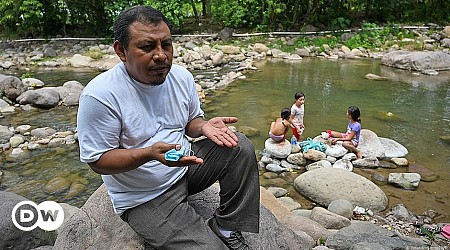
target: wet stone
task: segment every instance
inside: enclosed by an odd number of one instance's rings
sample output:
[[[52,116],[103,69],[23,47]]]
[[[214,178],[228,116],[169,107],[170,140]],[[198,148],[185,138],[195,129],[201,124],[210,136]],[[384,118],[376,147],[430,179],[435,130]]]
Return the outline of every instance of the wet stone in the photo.
[[[379,166],[382,168],[392,169],[396,169],[398,166],[395,164],[391,162],[383,161],[379,161]]]
[[[420,174],[421,178],[421,180],[427,182],[431,182],[436,181],[439,177],[439,175],[434,172],[423,165],[419,164],[413,164],[408,167],[408,172],[411,173],[416,173]]]

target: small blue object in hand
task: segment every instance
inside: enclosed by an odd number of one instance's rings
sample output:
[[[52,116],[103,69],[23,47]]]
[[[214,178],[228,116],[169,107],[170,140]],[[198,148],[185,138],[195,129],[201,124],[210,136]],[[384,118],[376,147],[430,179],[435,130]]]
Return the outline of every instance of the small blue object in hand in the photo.
[[[165,155],[165,159],[168,161],[177,161],[183,156],[187,153],[186,155],[193,155],[193,151],[188,149],[186,151],[185,147],[181,147],[180,150],[172,149],[166,152]]]

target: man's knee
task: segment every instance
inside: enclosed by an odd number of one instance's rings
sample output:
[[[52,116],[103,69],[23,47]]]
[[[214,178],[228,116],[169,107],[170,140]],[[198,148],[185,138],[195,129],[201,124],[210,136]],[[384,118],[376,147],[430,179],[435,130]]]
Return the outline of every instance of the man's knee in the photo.
[[[239,139],[239,143],[238,145],[244,149],[249,150],[253,153],[255,153],[255,149],[252,142],[248,137],[243,134],[239,132],[234,133],[236,134],[236,135]]]
[[[255,155],[255,151],[254,146],[250,139],[243,134],[239,132],[234,133],[238,136],[239,142],[238,146],[243,153],[251,155]]]

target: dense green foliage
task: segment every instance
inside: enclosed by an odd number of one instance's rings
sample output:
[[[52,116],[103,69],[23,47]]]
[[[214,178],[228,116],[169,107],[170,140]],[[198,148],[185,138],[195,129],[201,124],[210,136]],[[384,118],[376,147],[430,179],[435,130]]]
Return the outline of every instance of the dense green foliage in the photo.
[[[0,0],[0,31],[3,36],[12,36],[18,38],[30,37],[73,36],[103,36],[110,37],[112,33],[111,28],[115,18],[119,12],[125,8],[138,4],[144,4],[151,5],[161,10],[171,20],[178,31],[183,32],[187,19],[199,22],[207,20],[224,27],[242,28],[255,31],[278,31],[301,30],[308,24],[324,29],[338,30],[358,26],[362,21],[380,24],[393,22],[400,23],[418,23],[431,22],[443,25],[450,23],[450,1],[446,0],[280,0],[168,0],[164,1],[152,0],[118,0],[114,1],[102,0]]]
[[[289,46],[283,39],[273,40],[269,45],[269,47],[279,49],[285,52],[293,53],[298,48],[308,47],[317,49],[320,53],[326,51],[326,46],[330,49],[339,48],[343,45],[351,49],[359,48],[370,49],[386,49],[396,44],[407,49],[422,50],[425,43],[416,40],[416,36],[412,31],[393,25],[387,25],[384,27],[380,27],[373,23],[363,22],[361,25],[361,30],[358,32],[353,32],[344,42],[341,37],[342,33],[338,31],[322,36],[300,36],[296,38],[295,43],[289,43]],[[406,38],[412,39],[410,42],[401,42]]]

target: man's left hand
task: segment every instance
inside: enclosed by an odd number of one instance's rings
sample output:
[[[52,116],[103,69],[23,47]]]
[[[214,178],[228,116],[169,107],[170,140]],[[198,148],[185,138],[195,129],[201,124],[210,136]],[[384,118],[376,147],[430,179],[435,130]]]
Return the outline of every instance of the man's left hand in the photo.
[[[216,117],[211,119],[203,125],[202,125],[201,129],[203,134],[217,144],[221,146],[236,147],[238,143],[238,137],[234,133],[234,132],[230,130],[226,124],[229,123],[235,123],[238,119],[235,117]]]

